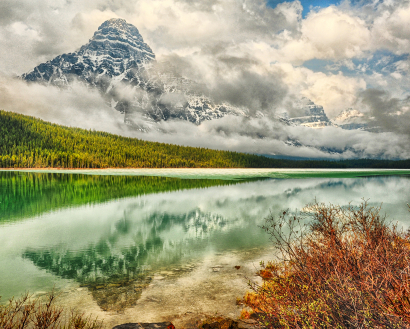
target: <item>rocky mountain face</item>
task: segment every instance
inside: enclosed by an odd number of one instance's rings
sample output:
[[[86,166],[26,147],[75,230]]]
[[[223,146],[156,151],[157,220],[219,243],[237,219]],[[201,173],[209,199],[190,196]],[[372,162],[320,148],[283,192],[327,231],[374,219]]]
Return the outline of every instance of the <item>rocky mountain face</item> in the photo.
[[[368,127],[368,123],[366,122],[364,114],[354,109],[350,108],[343,111],[333,120],[332,121],[334,125],[338,126],[343,129],[354,130],[352,129],[357,129],[366,130]]]
[[[52,60],[38,66],[31,72],[23,75],[22,78],[28,81],[33,81],[60,86],[66,86],[76,78],[89,84],[98,87],[105,93],[109,93],[115,83],[124,80],[134,84],[143,84],[148,82],[138,78],[143,77],[143,72],[150,62],[155,61],[155,56],[151,49],[144,41],[137,28],[121,19],[112,19],[103,23],[98,29],[91,40],[77,51],[73,53],[65,54],[58,56]]]
[[[301,125],[312,128],[321,128],[332,125],[332,122],[328,118],[322,106],[316,104],[307,98],[303,97],[299,101],[296,106],[302,114],[301,116],[292,117],[287,119],[290,124]]]
[[[200,92],[199,86],[194,82],[177,75],[169,63],[157,63],[153,51],[144,41],[137,28],[122,19],[110,19],[102,24],[88,43],[75,52],[58,56],[52,60],[35,67],[34,70],[22,76],[24,80],[63,87],[67,86],[75,80],[97,88],[111,106],[125,114],[125,122],[144,130],[144,124],[138,123],[139,119],[155,121],[177,118],[199,124],[203,121],[220,118],[228,114],[244,115],[246,111],[234,107],[228,104],[217,104]]]
[[[300,116],[290,117],[283,118],[285,123],[292,125],[301,125],[312,128],[323,128],[327,126],[333,126],[348,130],[363,130],[376,132],[380,130],[371,123],[371,120],[358,110],[350,108],[344,110],[335,118],[331,120],[327,116],[322,106],[318,105],[306,98],[301,98],[296,106],[304,115]]]

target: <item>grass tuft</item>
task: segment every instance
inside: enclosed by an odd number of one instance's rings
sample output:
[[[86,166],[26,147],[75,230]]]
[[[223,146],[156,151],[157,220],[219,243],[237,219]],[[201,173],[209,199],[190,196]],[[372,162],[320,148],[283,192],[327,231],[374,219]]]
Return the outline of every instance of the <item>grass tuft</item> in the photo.
[[[64,308],[55,305],[56,296],[53,290],[48,296],[46,302],[39,299],[34,299],[27,293],[18,299],[10,299],[6,305],[0,305],[0,328],[3,329],[102,329],[103,325],[101,321],[87,317],[72,310],[67,316],[65,316]]]

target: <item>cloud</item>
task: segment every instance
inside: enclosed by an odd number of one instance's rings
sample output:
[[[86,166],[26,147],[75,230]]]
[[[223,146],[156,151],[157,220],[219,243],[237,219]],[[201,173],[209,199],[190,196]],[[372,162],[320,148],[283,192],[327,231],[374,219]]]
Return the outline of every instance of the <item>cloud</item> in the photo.
[[[289,93],[296,99],[302,95],[312,100],[315,104],[323,106],[328,117],[333,118],[340,114],[340,112],[356,104],[359,93],[366,89],[367,85],[365,80],[361,77],[347,77],[340,72],[336,74],[331,73],[315,72],[304,67],[295,67],[290,64],[276,63],[274,68],[280,75],[285,86],[287,86]],[[291,107],[291,111],[298,110]]]
[[[385,10],[380,13],[380,16],[375,19],[372,29],[373,47],[377,49],[383,48],[391,51],[396,54],[410,53],[410,3],[406,1],[396,3],[396,4],[393,10]]]
[[[322,105],[326,111],[327,115],[331,118],[335,118],[342,111],[352,106],[356,101],[358,92],[366,88],[365,80],[358,78],[347,77],[342,74],[325,74],[320,72],[308,75],[308,87],[301,93],[306,97],[313,100],[317,104]]]
[[[79,0],[63,1],[38,0],[34,6],[32,0],[3,0],[0,5],[2,15],[0,15],[0,34],[3,39],[14,40],[6,45],[7,50],[0,53],[2,58],[7,60],[7,65],[0,64],[0,71],[8,73],[21,74],[29,70],[36,65],[62,53],[76,50],[89,39],[100,24],[108,18],[121,17],[136,26],[157,55],[168,54],[185,48],[194,50],[198,47],[213,45],[220,42],[238,44],[252,40],[269,43],[275,33],[283,29],[295,30],[301,13],[301,6],[298,1],[281,5],[274,9],[268,8],[263,0],[223,0],[192,1],[184,0],[146,0],[124,1],[92,0],[84,2]],[[41,38],[34,40],[28,36],[24,38],[9,27],[16,22],[24,24]]]
[[[278,44],[278,59],[282,61],[288,61],[292,63],[300,64],[306,61],[314,58],[319,59],[330,59],[337,60],[364,56],[370,45],[370,32],[364,21],[358,17],[340,10],[334,6],[330,6],[316,12],[312,12],[302,21],[300,31],[300,37],[296,38],[290,37],[286,31],[282,33],[282,44]]]
[[[365,131],[347,131],[332,126],[319,131],[301,126],[286,126],[274,119],[267,117],[258,118],[229,116],[217,120],[207,121],[198,126],[188,122],[175,120],[148,124],[150,130],[144,133],[124,124],[124,116],[108,106],[97,92],[89,90],[79,83],[75,83],[70,90],[61,90],[55,87],[48,87],[41,85],[29,83],[16,79],[12,79],[2,76],[0,80],[0,102],[2,109],[37,117],[47,121],[64,125],[106,131],[124,136],[141,138],[147,140],[185,145],[263,154],[284,154],[294,156],[322,158],[377,157],[396,158],[410,158],[409,142],[407,132],[370,133]]]
[[[368,108],[370,114],[374,119],[374,125],[381,127],[385,131],[387,131],[405,135],[410,135],[410,129],[408,124],[410,121],[410,99],[409,97],[403,100],[392,97],[388,92],[378,89],[369,89],[360,94],[360,101],[364,106]]]
[[[100,130],[118,134],[127,135],[128,129],[121,114],[107,106],[97,91],[88,89],[82,83],[74,83],[69,89],[62,90],[56,87],[24,82],[23,80],[0,76],[0,108],[7,111],[11,111],[36,117],[44,120],[63,125],[88,129]]]
[[[153,131],[143,135],[150,140],[184,145],[205,147],[244,152],[266,154],[281,154],[304,157],[342,159],[347,158],[410,158],[410,153],[408,136],[389,132],[381,133],[373,133],[365,131],[353,131],[345,130],[335,127],[329,127],[319,130],[315,130],[301,126],[285,126],[268,118],[254,118],[226,117],[218,120],[208,121],[198,127],[182,121],[160,122],[161,132]]]

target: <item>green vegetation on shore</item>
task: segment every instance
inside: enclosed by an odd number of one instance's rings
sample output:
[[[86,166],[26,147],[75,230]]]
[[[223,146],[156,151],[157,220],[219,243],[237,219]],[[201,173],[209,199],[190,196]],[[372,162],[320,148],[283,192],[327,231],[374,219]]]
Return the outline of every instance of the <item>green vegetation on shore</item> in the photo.
[[[395,161],[366,159],[337,161],[315,160],[306,160],[300,161],[281,159],[273,159],[262,156],[242,153],[181,146],[169,144],[152,142],[119,136],[104,132],[91,131],[77,128],[66,127],[46,122],[32,117],[0,110],[0,168],[130,168],[275,168],[386,168],[405,169],[410,168],[410,160]]]
[[[129,167],[140,168],[217,167],[235,168],[244,167],[274,167],[278,161],[261,156],[225,151],[219,151],[202,148],[187,147],[146,141],[114,135],[104,132],[89,131],[83,129],[66,127],[53,124],[31,117],[6,111],[0,111],[0,168],[45,168],[49,167],[72,168],[105,168],[116,167],[125,168]]]
[[[236,184],[241,181],[233,181],[213,179],[182,179],[165,177],[125,176],[99,176],[80,174],[40,173],[25,173],[13,171],[2,171],[0,175],[0,222],[8,221],[35,215],[64,207],[78,206],[93,203],[99,203],[120,198],[155,193],[197,188],[203,188],[220,185]]]

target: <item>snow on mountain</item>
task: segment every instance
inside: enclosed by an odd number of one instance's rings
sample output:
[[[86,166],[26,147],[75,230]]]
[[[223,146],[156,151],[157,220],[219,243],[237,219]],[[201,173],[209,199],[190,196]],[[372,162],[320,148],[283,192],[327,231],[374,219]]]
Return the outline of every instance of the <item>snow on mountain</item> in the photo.
[[[137,28],[122,19],[112,19],[103,23],[98,29],[91,40],[77,51],[73,53],[65,54],[58,56],[52,60],[37,66],[33,71],[23,75],[22,78],[28,81],[33,81],[60,86],[66,86],[76,78],[89,84],[98,87],[105,93],[109,92],[112,86],[114,81],[128,80],[131,83],[141,75],[141,69],[156,58],[151,49],[144,41]]]
[[[365,115],[359,111],[351,108],[344,110],[334,119],[332,121],[334,125],[338,126],[343,129],[351,130],[356,129],[365,130],[368,128],[368,124],[366,120]]]
[[[145,41],[136,27],[128,23],[123,19],[110,19],[101,25],[89,42],[73,53],[63,54],[45,63],[38,65],[31,72],[21,75],[26,81],[58,86],[63,88],[69,86],[74,80],[79,81],[87,87],[97,88],[109,105],[124,114],[124,121],[136,129],[143,131],[152,129],[157,121],[175,119],[188,121],[198,125],[207,120],[219,119],[227,115],[248,116],[250,111],[245,108],[240,108],[227,103],[218,103],[205,94],[206,88],[196,82],[179,75],[176,69],[168,62],[157,62],[153,51]],[[301,114],[295,117],[279,116],[275,119],[287,125],[301,125],[312,128],[321,128],[334,125],[346,129],[363,129],[364,125],[363,116],[360,112],[350,109],[345,111],[334,120],[329,120],[322,106],[318,105],[303,96],[296,105],[297,111]],[[264,115],[258,112],[257,117]]]
[[[350,109],[343,110],[334,120],[335,123],[341,122],[342,123],[364,117],[364,114],[355,109],[349,108]]]
[[[157,63],[153,51],[144,41],[137,28],[122,19],[110,19],[102,24],[88,43],[75,52],[58,56],[52,60],[39,65],[32,71],[21,76],[24,80],[63,87],[69,86],[74,80],[78,80],[87,85],[98,88],[108,103],[113,107],[123,113],[125,122],[141,130],[147,130],[148,126],[138,121],[141,117],[149,121],[156,121],[174,119],[186,120],[198,124],[206,120],[217,119],[229,114],[238,115],[246,115],[246,110],[237,108],[227,104],[216,104],[213,100],[201,93],[199,86],[193,81],[182,77],[175,73],[170,63]]]
[[[301,116],[288,118],[287,120],[292,124],[301,125],[312,128],[321,128],[332,125],[332,122],[328,118],[322,106],[316,104],[307,98],[303,97],[297,102],[296,107],[304,114]]]

